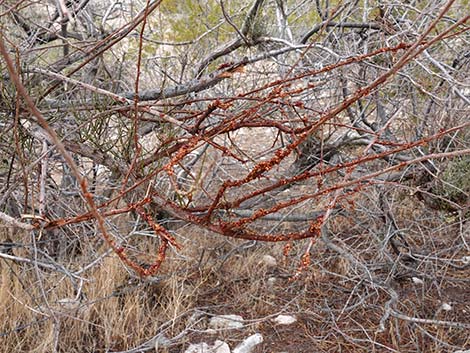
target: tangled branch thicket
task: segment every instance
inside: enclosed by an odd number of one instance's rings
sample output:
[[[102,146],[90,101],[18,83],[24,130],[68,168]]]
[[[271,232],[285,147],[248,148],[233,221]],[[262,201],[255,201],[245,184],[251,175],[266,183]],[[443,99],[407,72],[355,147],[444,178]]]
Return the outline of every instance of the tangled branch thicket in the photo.
[[[340,347],[348,351],[438,352],[468,348],[470,297],[468,282],[470,251],[467,225],[469,212],[470,57],[468,1],[412,1],[404,2],[256,0],[250,2],[76,1],[49,3],[7,0],[0,3],[0,172],[1,268],[0,298],[6,298],[2,314],[13,318],[0,324],[2,337],[19,350],[38,345],[39,326],[50,327],[50,334],[39,346],[40,351],[128,350],[152,336],[153,342],[134,351],[150,350],[163,332],[168,336],[168,324],[158,320],[136,330],[128,316],[120,329],[114,327],[110,312],[137,305],[132,315],[146,317],[157,308],[143,307],[134,291],[123,294],[108,281],[137,281],[142,294],[166,279],[166,290],[175,292],[196,266],[202,274],[204,256],[214,248],[213,234],[234,247],[209,266],[222,270],[233,254],[242,251],[269,251],[260,242],[282,243],[285,262],[283,270],[289,279],[280,297],[291,298],[290,288],[305,286],[294,297],[316,293],[302,310],[307,338],[321,352]],[[181,337],[189,335],[185,316],[198,305],[214,304],[207,299],[180,307],[169,297],[164,301],[175,339],[164,342],[168,350],[182,345]],[[89,333],[72,341],[74,326]],[[328,327],[310,327],[320,317],[330,323]],[[100,295],[100,287],[114,288]],[[330,333],[342,342],[330,342]]]

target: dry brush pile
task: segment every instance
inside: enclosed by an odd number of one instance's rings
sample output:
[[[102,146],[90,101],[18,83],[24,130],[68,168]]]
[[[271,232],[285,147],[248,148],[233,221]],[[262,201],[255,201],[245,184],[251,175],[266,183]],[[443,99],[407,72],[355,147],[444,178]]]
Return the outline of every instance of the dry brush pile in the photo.
[[[288,335],[297,337],[287,351],[339,351],[440,352],[468,348],[470,297],[469,289],[470,239],[467,227],[469,199],[470,51],[468,3],[461,1],[369,5],[365,2],[305,2],[256,0],[239,8],[223,3],[172,5],[159,1],[144,2],[138,11],[126,4],[82,1],[32,5],[25,1],[0,3],[0,95],[0,197],[2,229],[0,243],[2,316],[10,318],[0,324],[2,338],[11,349],[46,351],[151,351],[159,341],[166,349],[178,351],[187,340],[200,334],[201,317],[217,312],[243,311],[252,321],[251,329],[269,335],[268,318],[274,313],[295,311],[301,319]],[[196,18],[206,25],[184,38],[161,39],[184,31],[180,24]],[[259,261],[267,251],[284,260],[269,266]],[[34,14],[47,24],[38,26]]]

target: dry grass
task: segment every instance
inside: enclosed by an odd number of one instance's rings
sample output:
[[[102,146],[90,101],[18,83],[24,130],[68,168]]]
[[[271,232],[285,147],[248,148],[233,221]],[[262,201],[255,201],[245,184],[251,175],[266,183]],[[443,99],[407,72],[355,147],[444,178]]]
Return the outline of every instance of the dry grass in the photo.
[[[332,241],[354,256],[350,259],[336,252],[320,241],[314,246],[311,265],[295,280],[291,280],[307,243],[294,243],[288,258],[283,257],[283,244],[262,244],[224,239],[191,226],[176,229],[184,246],[182,251],[171,254],[158,276],[152,280],[140,280],[127,271],[114,255],[108,255],[98,264],[81,275],[84,280],[79,297],[71,279],[62,273],[10,260],[0,260],[1,280],[0,284],[1,346],[4,352],[102,352],[124,351],[136,347],[162,332],[168,338],[177,337],[170,346],[159,350],[163,352],[180,352],[191,342],[225,339],[232,347],[250,333],[261,332],[266,340],[255,352],[446,352],[469,347],[470,342],[464,328],[410,321],[391,316],[385,321],[384,331],[378,330],[390,297],[386,288],[392,288],[398,295],[395,309],[408,317],[469,324],[470,294],[468,283],[469,268],[456,261],[469,253],[463,242],[468,236],[460,222],[450,222],[443,214],[431,213],[409,199],[394,205],[397,225],[406,231],[406,238],[417,257],[413,264],[400,260],[383,242],[384,228],[374,217],[373,196],[369,195],[358,202],[354,213],[337,217],[330,225]],[[240,314],[248,321],[247,329],[235,332],[202,333],[210,316],[217,314]],[[77,269],[79,264],[86,264],[107,250],[99,248],[61,262],[66,268]],[[270,319],[280,313],[293,313],[300,319],[291,326],[276,326]],[[268,253],[277,258],[278,263],[275,267],[265,264],[262,259]],[[15,256],[33,257],[25,247],[13,250]],[[361,211],[361,202],[368,203],[368,213]],[[365,265],[369,275],[357,264],[356,260]],[[442,303],[448,303],[452,310],[443,310]],[[421,279],[423,284],[413,283],[413,277]],[[376,283],[371,282],[367,275],[374,276]]]

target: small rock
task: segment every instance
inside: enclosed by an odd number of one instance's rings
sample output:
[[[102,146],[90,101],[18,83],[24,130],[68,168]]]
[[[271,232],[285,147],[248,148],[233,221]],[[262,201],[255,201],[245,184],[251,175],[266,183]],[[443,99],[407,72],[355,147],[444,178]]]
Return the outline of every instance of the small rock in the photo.
[[[206,342],[202,342],[204,343],[192,344],[185,350],[185,353],[207,353],[211,352],[208,350],[210,349]]]
[[[273,256],[269,255],[264,255],[262,258],[262,259],[261,263],[268,267],[275,267],[277,266],[277,262],[275,258]]]
[[[210,319],[209,324],[209,329],[222,330],[243,328],[244,326],[243,322],[244,320],[241,316],[237,315],[218,315],[220,316],[215,316]]]
[[[274,287],[274,283],[275,284],[277,280],[275,277],[271,277],[267,279],[267,286],[270,288]]]
[[[454,352],[452,353],[470,353],[470,350],[459,350]]]
[[[465,265],[470,264],[470,256],[463,256],[461,260],[464,264]],[[470,350],[469,351],[470,353]]]
[[[416,277],[412,277],[412,281],[414,284],[421,285],[425,283],[421,280],[422,279]]]
[[[204,342],[196,344],[191,344],[185,351],[185,353],[231,353],[230,348],[226,342],[218,340],[216,340],[212,346],[211,346]]]
[[[231,353],[230,347],[229,346],[226,342],[218,340],[217,339],[214,343],[213,347],[214,353]]]
[[[452,306],[451,305],[447,303],[443,303],[441,306],[441,309],[445,311],[449,311],[452,310]]]
[[[287,315],[279,315],[274,319],[272,320],[276,323],[280,325],[289,325],[294,323],[298,320],[297,319],[295,316]]]
[[[252,351],[256,345],[257,345],[263,342],[263,337],[261,334],[257,333],[253,335],[252,335],[247,338],[236,347],[234,349],[232,353],[248,353]]]

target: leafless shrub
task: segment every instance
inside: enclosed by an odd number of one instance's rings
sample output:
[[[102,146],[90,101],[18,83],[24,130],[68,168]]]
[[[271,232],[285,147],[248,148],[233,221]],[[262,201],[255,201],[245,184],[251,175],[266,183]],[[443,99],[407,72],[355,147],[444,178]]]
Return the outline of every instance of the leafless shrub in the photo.
[[[46,325],[45,337],[37,351],[71,351],[63,337],[78,327],[88,332],[80,343],[94,350],[125,350],[153,337],[136,351],[154,349],[156,342],[170,347],[196,331],[189,319],[198,304],[211,305],[197,296],[197,289],[226,280],[225,289],[236,297],[248,287],[257,299],[265,295],[264,287],[284,292],[289,311],[311,290],[322,300],[304,299],[312,309],[303,312],[304,337],[313,337],[319,349],[331,350],[335,343],[320,343],[329,333],[342,340],[344,350],[439,351],[465,347],[468,306],[468,218],[469,39],[466,1],[391,3],[260,0],[236,3],[223,2],[80,2],[32,3],[26,1],[0,3],[0,152],[0,217],[6,229],[1,239],[2,279],[14,276],[18,289],[3,283],[0,296],[5,298],[5,316],[17,311],[16,322],[6,321],[3,336],[19,335],[33,325]],[[276,274],[255,261],[266,249],[258,241],[284,244],[272,246],[286,260]],[[131,322],[164,312],[163,319],[135,334]],[[263,315],[270,315],[260,302],[239,304]],[[17,346],[37,346],[37,338],[30,336]],[[237,261],[236,255],[248,256],[251,268]],[[220,244],[206,238],[219,235]],[[120,320],[126,324],[112,330]]]

